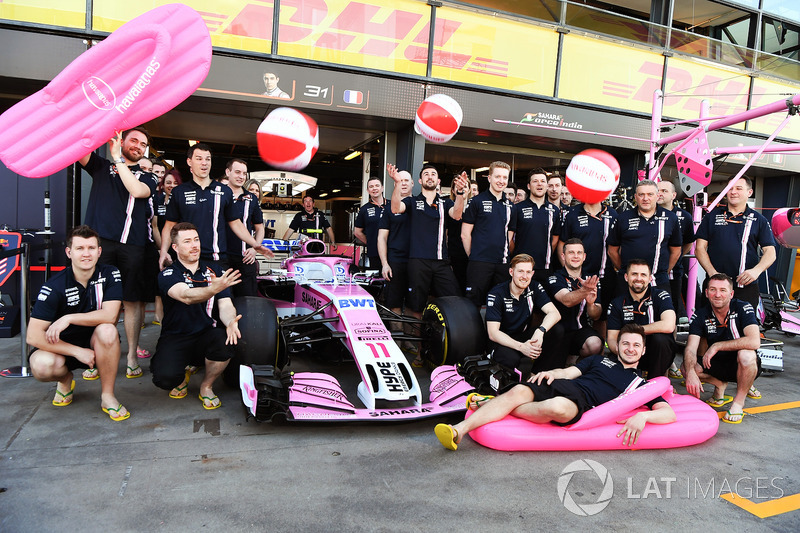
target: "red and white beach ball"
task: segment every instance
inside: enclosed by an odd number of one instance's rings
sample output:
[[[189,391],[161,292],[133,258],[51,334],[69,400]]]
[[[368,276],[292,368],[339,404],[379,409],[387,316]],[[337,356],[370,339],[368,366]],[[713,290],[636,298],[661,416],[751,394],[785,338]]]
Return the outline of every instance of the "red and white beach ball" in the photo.
[[[260,125],[257,131],[257,142],[260,156],[268,164],[279,169],[291,171],[298,171],[304,169],[309,163],[315,154],[319,146],[319,128],[315,121],[305,114],[292,108],[282,107],[271,111]]]
[[[566,185],[573,197],[585,203],[597,203],[607,198],[618,186],[620,175],[620,167],[618,161],[610,154],[600,149],[587,149],[574,156],[566,171]]]
[[[463,113],[459,104],[452,98],[443,94],[435,94],[424,100],[417,110],[415,120],[415,131],[431,142],[439,144],[447,142],[457,133],[463,118]]]

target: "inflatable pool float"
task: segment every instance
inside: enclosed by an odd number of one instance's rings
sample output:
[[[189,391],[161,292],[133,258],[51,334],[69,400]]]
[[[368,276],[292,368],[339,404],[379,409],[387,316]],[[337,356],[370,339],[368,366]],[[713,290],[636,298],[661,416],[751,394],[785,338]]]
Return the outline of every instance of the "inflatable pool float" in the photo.
[[[182,4],[168,4],[149,11],[125,24],[74,60],[43,89],[16,104],[0,116],[0,158],[7,167],[17,174],[36,178],[50,175],[70,165],[108,141],[118,131],[138,126],[171,110],[194,92],[207,76],[211,62],[211,39],[206,24],[195,10]]]
[[[569,426],[559,426],[552,424],[538,424],[511,416],[485,425],[469,433],[473,440],[486,447],[504,451],[557,451],[673,448],[700,444],[715,435],[719,426],[719,417],[716,411],[704,402],[692,396],[673,394],[670,381],[663,376],[649,381],[643,386],[587,411],[578,422]],[[616,437],[623,426],[616,421],[627,419],[638,411],[648,410],[642,405],[661,395],[675,411],[677,420],[669,424],[647,424],[634,447],[622,445],[622,437]]]

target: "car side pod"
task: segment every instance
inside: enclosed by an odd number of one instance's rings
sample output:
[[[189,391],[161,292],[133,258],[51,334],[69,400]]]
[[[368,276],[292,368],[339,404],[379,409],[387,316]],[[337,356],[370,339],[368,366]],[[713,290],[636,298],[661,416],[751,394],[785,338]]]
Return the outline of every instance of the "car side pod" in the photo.
[[[128,22],[74,60],[44,88],[13,106],[0,116],[0,158],[14,173],[33,178],[45,177],[65,168],[105,143],[118,131],[126,130],[161,116],[188,98],[204,81],[210,68],[212,49],[208,28],[199,13],[184,4],[168,4],[153,9]]]
[[[717,412],[702,401],[692,396],[673,394],[669,380],[664,377],[657,377],[643,386],[587,411],[578,422],[570,426],[557,426],[553,424],[538,424],[511,416],[485,425],[471,432],[469,436],[483,446],[504,451],[556,451],[675,448],[702,443],[714,436],[719,429],[719,418]],[[643,404],[660,396],[665,399],[676,413],[677,420],[669,424],[648,424],[641,434],[635,446],[625,446],[617,435],[622,427],[617,421],[626,419],[642,409]]]

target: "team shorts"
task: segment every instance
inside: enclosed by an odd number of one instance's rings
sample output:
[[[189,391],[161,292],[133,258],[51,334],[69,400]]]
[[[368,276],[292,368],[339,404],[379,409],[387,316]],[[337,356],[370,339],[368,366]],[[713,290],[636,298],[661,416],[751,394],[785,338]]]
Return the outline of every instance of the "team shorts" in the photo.
[[[703,372],[708,374],[724,382],[737,382],[738,358],[737,351],[719,351],[711,358],[711,367],[708,369],[703,368]],[[757,369],[756,378],[761,372],[761,358],[757,355]],[[698,359],[698,363],[702,366],[702,361]]]
[[[528,386],[533,392],[535,401],[542,401],[558,397],[563,397],[569,399],[578,406],[578,414],[572,419],[565,423],[553,422],[553,424],[564,426],[570,425],[575,423],[581,418],[583,413],[594,407],[587,400],[582,390],[575,384],[573,380],[561,379],[556,379],[549,385],[544,381],[540,384],[525,382],[524,385]]]
[[[142,283],[140,277],[144,274],[145,258],[145,247],[129,244],[125,244],[107,239],[101,238],[100,243],[102,250],[98,263],[112,265],[118,268],[121,274],[123,289],[123,301],[134,302],[144,301],[141,293]]]
[[[210,327],[194,335],[163,335],[159,338],[155,353],[152,358],[150,366],[153,376],[153,384],[165,390],[170,390],[179,385],[184,380],[185,372],[185,367],[189,365],[200,366],[204,365],[206,359],[213,361],[229,361],[234,354],[232,346],[225,344],[227,337],[225,328]]]
[[[409,293],[408,270],[408,262],[390,262],[389,265],[392,271],[392,278],[386,282],[384,293],[384,303],[389,309],[402,308],[407,301]]]
[[[448,260],[438,260],[411,258],[408,263],[409,293],[407,300],[407,307],[414,312],[422,312],[427,303],[428,295],[441,296],[460,296],[460,290],[455,276]]]

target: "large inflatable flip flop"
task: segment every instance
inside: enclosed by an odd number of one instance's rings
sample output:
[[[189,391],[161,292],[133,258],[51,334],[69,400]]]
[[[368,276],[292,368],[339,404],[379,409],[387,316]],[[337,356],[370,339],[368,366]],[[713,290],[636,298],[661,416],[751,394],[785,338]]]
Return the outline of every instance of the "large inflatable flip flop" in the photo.
[[[182,4],[169,4],[154,9],[126,23],[101,42],[88,50],[70,64],[43,89],[15,105],[0,116],[0,157],[9,169],[23,176],[42,177],[50,175],[74,163],[112,138],[116,132],[137,126],[164,114],[186,99],[201,85],[209,71],[212,53],[210,36],[205,22],[195,10]]]
[[[502,451],[555,451],[674,448],[699,444],[715,435],[719,427],[719,417],[716,411],[704,402],[692,396],[673,394],[670,382],[666,377],[657,377],[643,386],[587,411],[578,422],[569,426],[559,426],[552,424],[538,424],[511,416],[485,425],[469,433],[470,437],[481,445]],[[617,435],[623,426],[617,422],[628,418],[637,412],[648,409],[642,405],[661,395],[675,411],[677,420],[669,424],[648,424],[642,432],[635,446],[625,446]],[[473,411],[467,411],[468,418]]]

